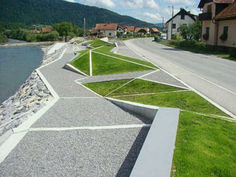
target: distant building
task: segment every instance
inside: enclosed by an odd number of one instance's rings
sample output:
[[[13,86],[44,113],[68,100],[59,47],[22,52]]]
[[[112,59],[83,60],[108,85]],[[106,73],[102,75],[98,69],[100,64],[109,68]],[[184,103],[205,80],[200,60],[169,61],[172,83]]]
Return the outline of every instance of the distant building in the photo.
[[[96,24],[96,27],[92,29],[92,33],[94,34],[94,32],[98,35],[96,36],[105,37],[111,37],[115,38],[117,34],[117,29],[118,25],[115,23],[106,23],[102,24]]]
[[[126,26],[127,30],[127,33],[132,33],[133,35],[135,28],[135,26]]]
[[[198,7],[202,9],[202,13],[200,14],[199,15],[199,19],[202,23],[202,41],[205,41],[208,45],[215,46],[225,46],[230,47],[236,44],[236,35],[235,30],[236,32],[236,2],[233,0],[201,0],[198,6]]]
[[[117,29],[117,33],[118,32],[122,34],[127,34],[127,26],[123,25],[118,25]]]
[[[160,32],[157,28],[151,28],[151,34],[158,35]]]
[[[179,34],[179,30],[178,30],[181,25],[183,24],[188,25],[194,23],[196,20],[196,16],[192,14],[191,13],[186,11],[185,9],[181,8],[180,11],[166,22],[167,28],[167,39],[170,40],[172,39],[172,35],[177,34]]]
[[[135,27],[134,33],[138,34],[142,34],[142,35],[146,34],[150,34],[150,29],[147,27],[137,27],[136,29]]]
[[[40,31],[35,29],[31,30],[30,31],[31,34],[36,34],[40,33]]]
[[[42,33],[48,33],[52,31],[52,28],[42,28]]]

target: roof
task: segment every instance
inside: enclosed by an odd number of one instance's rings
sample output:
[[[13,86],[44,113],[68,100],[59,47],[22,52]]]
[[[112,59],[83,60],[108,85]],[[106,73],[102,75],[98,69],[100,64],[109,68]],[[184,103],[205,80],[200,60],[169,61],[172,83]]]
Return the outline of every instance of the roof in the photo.
[[[137,33],[141,30],[145,30],[147,33],[149,30],[149,28],[147,27],[139,27],[135,28],[134,34],[135,33]]]
[[[167,21],[166,23],[168,23],[177,16],[180,15],[184,14],[185,15],[189,16],[192,20],[196,21],[195,16],[196,15],[191,14],[184,9],[182,7],[179,12]]]
[[[234,2],[234,0],[201,0],[198,6],[198,8],[203,8],[206,3],[213,2],[219,4],[230,4]]]
[[[52,30],[52,28],[42,28],[42,32],[45,33],[53,31]]]
[[[104,24],[96,24],[96,29],[99,30],[117,30],[118,25],[114,23],[106,23]]]
[[[135,27],[133,26],[127,26],[127,32],[130,32],[135,30]]]
[[[236,19],[236,0],[235,2],[227,7],[223,10],[217,15],[216,14],[215,20],[219,21],[221,20]]]
[[[30,30],[30,33],[39,33],[41,32],[35,29],[32,30]]]
[[[158,33],[160,31],[156,28],[152,28],[152,31],[156,33]]]

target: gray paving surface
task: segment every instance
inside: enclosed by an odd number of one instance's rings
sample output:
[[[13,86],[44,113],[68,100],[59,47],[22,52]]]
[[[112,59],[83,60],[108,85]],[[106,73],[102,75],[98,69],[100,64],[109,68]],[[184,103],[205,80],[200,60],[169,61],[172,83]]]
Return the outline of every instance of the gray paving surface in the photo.
[[[52,132],[42,131],[44,132],[29,132],[13,151],[9,155],[1,165],[0,168],[0,176],[20,176],[18,177],[27,176],[66,176],[70,177],[77,176],[85,177],[90,176],[116,176],[125,177],[129,175],[141,148],[142,145],[148,131],[148,128],[136,128],[134,129],[98,130],[90,131],[86,130],[74,131]]]
[[[181,87],[187,88],[184,84],[177,80],[172,77],[165,72],[161,70],[159,70],[155,72],[150,74],[143,77],[141,78],[145,79],[158,82],[164,83],[176,86]]]
[[[98,82],[114,80],[125,79],[130,79],[139,77],[145,75],[154,71],[155,70],[150,70],[146,71],[134,72],[118,74],[107,75],[95,76],[79,79],[78,78],[77,82],[84,83]]]
[[[72,127],[95,126],[101,126],[116,125],[139,124],[147,123],[147,124],[151,123],[150,120],[136,116],[132,115],[118,107],[106,100],[102,98],[87,98],[65,99],[61,98],[55,105],[55,106],[42,116],[32,127]]]
[[[73,47],[69,44],[66,52],[61,59],[42,68],[40,70],[43,75],[53,88],[60,98],[46,113],[41,116],[22,140],[21,140],[0,165],[0,176],[81,176],[120,176],[122,177],[129,176],[149,128],[141,128],[138,126],[135,128],[119,128],[119,125],[141,125],[152,123],[147,120],[136,115],[132,115],[109,102],[74,81],[81,80],[84,76],[64,69],[63,67],[73,56]],[[110,126],[117,125],[117,128],[112,129],[90,130],[79,130],[80,127],[93,126]],[[86,81],[112,79],[112,76],[83,79]],[[132,77],[145,74],[151,71],[134,73]],[[55,128],[55,131],[50,131],[45,128]],[[77,127],[77,130],[68,130],[72,127]],[[129,50],[126,50],[125,54],[130,55]],[[122,77],[131,77],[130,73],[126,76],[122,75]],[[64,128],[69,128],[65,131],[61,130]]]

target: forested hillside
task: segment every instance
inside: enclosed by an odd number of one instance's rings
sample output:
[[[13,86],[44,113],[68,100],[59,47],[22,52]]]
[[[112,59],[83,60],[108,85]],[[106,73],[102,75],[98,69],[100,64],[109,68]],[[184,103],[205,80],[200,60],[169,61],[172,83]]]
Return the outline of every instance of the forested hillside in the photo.
[[[108,10],[100,8],[88,6],[76,3],[72,3],[61,0],[1,0],[0,22],[20,22],[28,25],[39,24],[46,24],[50,25],[61,22],[65,21],[74,23],[82,28],[85,17],[86,19],[86,24],[87,28],[94,27],[96,23],[100,23],[109,22],[122,24],[126,25],[143,26],[152,27],[154,24],[147,23],[133,18],[128,16],[123,16]]]

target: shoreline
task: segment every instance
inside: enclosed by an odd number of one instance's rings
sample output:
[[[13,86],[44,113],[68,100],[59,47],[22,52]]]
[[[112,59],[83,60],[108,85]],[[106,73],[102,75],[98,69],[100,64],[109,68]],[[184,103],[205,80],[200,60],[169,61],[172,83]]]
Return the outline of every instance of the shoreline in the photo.
[[[54,98],[47,87],[38,74],[36,70],[52,62],[58,58],[62,54],[63,50],[67,47],[67,43],[56,42],[52,45],[48,46],[42,46],[41,49],[44,53],[41,62],[40,66],[34,70],[26,80],[19,88],[14,95],[11,96],[0,104],[0,137],[6,133],[12,131],[12,129],[17,127],[30,117],[36,113],[53,100]]]

